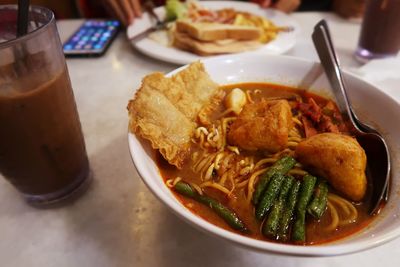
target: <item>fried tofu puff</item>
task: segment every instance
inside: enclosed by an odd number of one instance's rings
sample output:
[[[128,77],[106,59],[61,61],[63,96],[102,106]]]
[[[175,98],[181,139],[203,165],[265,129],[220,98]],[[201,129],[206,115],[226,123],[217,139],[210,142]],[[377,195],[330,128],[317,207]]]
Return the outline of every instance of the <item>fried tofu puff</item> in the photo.
[[[275,153],[284,149],[287,147],[288,139],[288,134],[292,126],[292,115],[290,106],[287,100],[280,100],[270,101],[262,100],[261,102],[246,104],[236,120],[232,124],[228,133],[228,141],[231,145],[235,145],[245,150],[255,151],[256,150],[265,150],[271,153]]]
[[[365,173],[366,165],[366,155],[364,150],[358,143],[355,138],[346,135],[333,133],[322,133],[310,137],[299,143],[296,149],[296,155],[299,162],[303,164],[306,168],[310,168],[322,177],[326,178],[331,185],[337,190],[351,199],[355,201],[360,201],[364,196],[366,191],[367,181]]]

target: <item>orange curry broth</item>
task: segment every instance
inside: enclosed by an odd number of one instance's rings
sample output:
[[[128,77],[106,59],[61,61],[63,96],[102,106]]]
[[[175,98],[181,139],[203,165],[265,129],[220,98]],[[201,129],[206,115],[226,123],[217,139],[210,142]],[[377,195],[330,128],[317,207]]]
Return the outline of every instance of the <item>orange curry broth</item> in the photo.
[[[314,245],[333,241],[350,235],[360,230],[368,225],[371,221],[373,216],[368,215],[368,191],[367,196],[362,203],[354,203],[358,213],[357,221],[351,224],[339,227],[333,231],[327,231],[323,229],[330,224],[330,215],[327,209],[320,220],[316,220],[307,214],[306,229],[306,242],[298,245]],[[211,188],[202,188],[205,194],[216,199],[236,213],[250,231],[250,233],[242,234],[256,239],[277,242],[280,242],[263,236],[261,232],[261,222],[256,219],[254,213],[254,206],[246,200],[245,192],[247,191],[247,187],[240,189],[235,189],[230,197],[215,189]],[[301,97],[305,101],[311,96],[319,106],[324,106],[329,100],[321,96],[295,88],[275,84],[263,83],[244,83],[221,86],[223,90],[229,91],[235,88],[239,88],[245,91],[249,90],[253,92],[251,95],[253,100],[257,101],[264,97],[288,97],[296,95]],[[181,170],[169,164],[157,152],[157,164],[164,181],[176,178],[177,176],[181,177],[184,181],[199,184],[202,182],[199,174],[194,173],[191,169],[192,162],[188,159]],[[232,229],[208,207],[193,200],[182,196],[174,192],[178,200],[193,213],[213,224],[230,231],[240,233]],[[219,114],[225,110],[222,102],[217,109],[211,116],[211,120],[216,120]],[[199,150],[194,144],[191,149],[192,153]],[[256,155],[256,161],[261,159],[262,155]],[[255,89],[260,89],[261,93],[254,93]],[[330,186],[329,191],[338,194]],[[296,244],[290,241],[287,243]]]

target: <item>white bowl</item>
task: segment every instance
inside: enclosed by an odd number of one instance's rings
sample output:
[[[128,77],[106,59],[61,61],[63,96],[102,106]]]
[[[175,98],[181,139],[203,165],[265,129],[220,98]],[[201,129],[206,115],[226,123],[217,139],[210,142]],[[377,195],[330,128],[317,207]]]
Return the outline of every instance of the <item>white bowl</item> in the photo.
[[[274,243],[250,238],[223,229],[212,224],[193,214],[178,201],[164,183],[152,156],[151,148],[137,139],[134,134],[129,133],[129,147],[133,161],[144,182],[153,193],[158,198],[177,215],[192,225],[210,234],[253,249],[273,253],[308,256],[330,256],[351,253],[378,246],[395,238],[400,234],[400,208],[398,191],[400,187],[398,151],[398,144],[396,140],[400,140],[400,125],[396,119],[395,114],[400,114],[400,106],[393,99],[370,84],[346,72],[344,76],[347,83],[348,94],[357,113],[361,119],[379,128],[388,142],[392,155],[392,161],[393,167],[390,197],[389,202],[378,217],[367,227],[352,235],[334,242],[311,246],[300,246]],[[256,53],[245,53],[245,54],[216,57],[202,61],[213,80],[221,84],[226,84],[250,81],[264,81],[294,86],[305,85],[313,91],[326,96],[332,95],[329,90],[330,87],[319,63],[283,56],[275,56]],[[185,67],[173,71],[170,75]]]

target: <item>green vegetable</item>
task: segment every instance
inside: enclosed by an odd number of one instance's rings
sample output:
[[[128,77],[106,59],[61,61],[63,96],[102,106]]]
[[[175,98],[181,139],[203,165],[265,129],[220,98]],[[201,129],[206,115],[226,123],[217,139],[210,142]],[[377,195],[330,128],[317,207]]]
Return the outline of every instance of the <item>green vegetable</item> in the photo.
[[[274,205],[273,205],[272,209],[263,225],[262,230],[263,235],[271,237],[276,237],[276,235],[279,225],[279,221],[283,208],[283,202],[279,201],[275,201]]]
[[[271,166],[261,178],[257,184],[255,191],[254,190],[252,201],[254,205],[257,205],[261,198],[264,192],[267,187],[269,181],[273,175],[278,173],[283,175],[287,173],[290,169],[292,169],[296,162],[294,158],[289,156],[284,156],[276,162],[275,163],[275,164]]]
[[[272,176],[270,181],[267,186],[267,188],[264,193],[261,199],[256,207],[255,215],[258,220],[262,220],[266,215],[269,210],[273,204],[280,190],[283,181],[284,181],[285,177],[283,174],[277,173]]]
[[[297,201],[298,197],[299,190],[301,185],[301,181],[296,181],[292,186],[290,189],[284,208],[282,216],[279,223],[278,238],[284,241],[288,240],[288,234],[290,225],[293,219],[293,216]]]
[[[226,207],[216,200],[212,198],[205,195],[201,195],[196,192],[187,182],[179,181],[174,187],[175,191],[182,195],[195,200],[209,207],[230,226],[234,229],[243,232],[248,232],[248,231],[244,224],[235,213]]]
[[[314,217],[318,219],[322,216],[326,209],[327,204],[328,200],[328,186],[326,181],[320,181],[318,185],[316,190],[315,190],[313,199],[307,208],[307,212]]]
[[[306,209],[309,202],[312,196],[313,192],[316,182],[317,178],[313,176],[309,175],[305,175],[302,182],[301,186],[297,205],[296,210],[296,219],[294,225],[293,224],[292,239],[295,241],[305,241],[306,237],[305,236],[305,221]]]
[[[166,13],[166,19],[167,21],[171,21],[185,17],[186,13],[187,13],[187,9],[186,5],[178,0],[167,0],[165,5]]]
[[[275,202],[269,215],[266,221],[263,226],[262,231],[264,235],[272,237],[276,237],[278,228],[279,228],[279,221],[281,217],[285,203],[286,198],[294,182],[294,178],[291,176],[286,176],[281,187],[281,189],[278,198]]]

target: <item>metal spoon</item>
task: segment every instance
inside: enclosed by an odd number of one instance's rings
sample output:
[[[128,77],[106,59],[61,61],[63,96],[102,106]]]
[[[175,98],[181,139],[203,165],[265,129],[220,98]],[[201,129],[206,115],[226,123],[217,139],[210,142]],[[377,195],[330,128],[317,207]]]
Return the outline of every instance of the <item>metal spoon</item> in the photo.
[[[379,210],[382,200],[387,202],[389,195],[389,185],[391,166],[390,156],[387,144],[383,138],[376,129],[360,121],[355,114],[351,106],[346,93],[344,83],[338,61],[334,49],[327,24],[325,20],[321,20],[314,28],[312,36],[313,41],[321,62],[336,98],[339,109],[345,117],[353,125],[356,132],[356,138],[365,151],[367,156],[367,173],[368,181],[372,181],[372,193],[369,213],[374,214]]]

